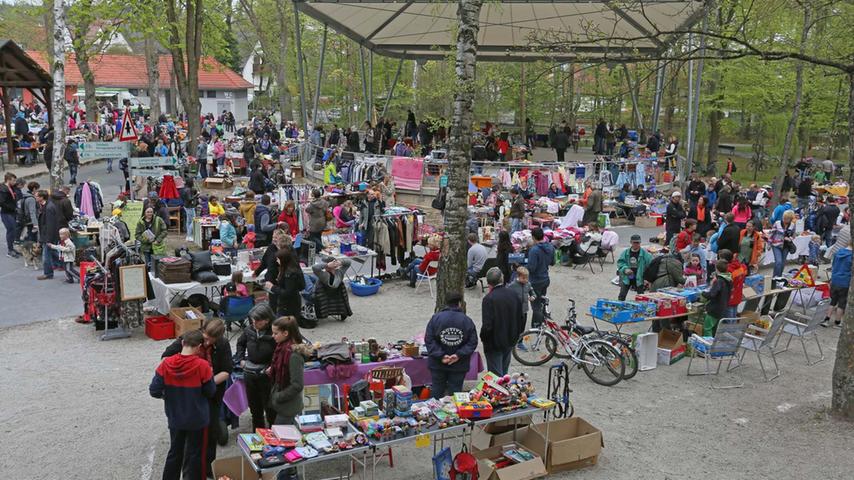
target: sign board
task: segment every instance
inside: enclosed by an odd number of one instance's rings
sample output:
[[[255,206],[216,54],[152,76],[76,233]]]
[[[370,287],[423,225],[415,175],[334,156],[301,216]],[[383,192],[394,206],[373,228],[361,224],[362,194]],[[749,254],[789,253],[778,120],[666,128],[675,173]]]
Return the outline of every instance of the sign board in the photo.
[[[133,168],[145,168],[169,166],[177,166],[177,158],[173,156],[168,157],[136,157],[130,158],[130,166]]]
[[[127,201],[122,211],[121,217],[128,227],[130,232],[135,232],[136,227],[142,217],[143,211],[143,201]]]
[[[160,168],[131,168],[131,176],[148,176],[159,177],[165,175],[175,175],[179,172],[172,170],[167,170]]]
[[[123,158],[128,156],[128,144],[121,142],[81,142],[78,147],[78,152],[81,160],[105,158]]]
[[[135,126],[130,113],[130,109],[126,107],[122,120],[122,129],[119,135],[119,142],[132,141],[137,141],[139,137]]]

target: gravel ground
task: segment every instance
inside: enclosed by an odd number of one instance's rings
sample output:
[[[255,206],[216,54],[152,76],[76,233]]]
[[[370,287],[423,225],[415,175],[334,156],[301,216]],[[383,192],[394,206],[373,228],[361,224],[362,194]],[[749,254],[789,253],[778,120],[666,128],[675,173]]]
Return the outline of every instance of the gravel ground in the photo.
[[[605,448],[596,467],[554,475],[550,478],[623,479],[659,479],[698,476],[709,478],[838,479],[851,478],[854,462],[850,452],[852,426],[827,416],[838,329],[819,329],[827,360],[808,367],[799,348],[778,356],[783,375],[769,384],[764,383],[755,358],[748,358],[745,370],[746,387],[734,390],[709,390],[706,379],[686,376],[687,360],[640,374],[612,388],[597,386],[579,371],[571,375],[576,413],[604,431]],[[0,397],[0,422],[3,435],[0,444],[0,469],[6,478],[33,479],[159,479],[169,443],[161,402],[148,397],[147,386],[166,342],[153,342],[137,331],[131,339],[103,342],[94,335],[91,327],[78,325],[68,318],[0,329],[0,351],[4,352]],[[424,285],[417,295],[402,282],[391,282],[374,297],[350,297],[355,315],[345,322],[325,321],[307,335],[313,340],[334,341],[344,337],[375,337],[385,342],[409,338],[422,331],[432,311],[432,301]],[[556,319],[562,317],[566,297],[575,298],[581,315],[596,297],[616,297],[617,288],[609,283],[614,267],[608,263],[604,273],[554,267],[550,292]],[[395,448],[395,469],[382,462],[377,466],[377,478],[431,479],[430,450],[407,445]],[[481,294],[478,289],[468,292],[469,313],[479,326]],[[322,478],[348,466],[344,462],[311,469],[308,478]],[[545,391],[547,367],[525,368],[541,391]],[[220,449],[220,458],[237,454],[233,433],[229,445]],[[45,442],[48,431],[50,457],[35,454]],[[250,429],[248,413],[241,418],[241,433]],[[627,240],[629,228],[619,232]],[[520,369],[514,360],[511,369]]]

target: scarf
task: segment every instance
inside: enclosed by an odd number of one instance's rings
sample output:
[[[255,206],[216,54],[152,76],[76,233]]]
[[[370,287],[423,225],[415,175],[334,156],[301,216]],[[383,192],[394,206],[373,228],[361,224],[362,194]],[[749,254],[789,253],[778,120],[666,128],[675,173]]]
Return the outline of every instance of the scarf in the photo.
[[[293,342],[289,340],[284,342],[277,344],[271,364],[270,374],[275,385],[282,387],[286,386],[290,383],[289,366],[290,359],[292,352],[292,348]]]
[[[212,366],[212,353],[214,345],[207,346],[203,342],[199,351],[199,356],[206,361]]]

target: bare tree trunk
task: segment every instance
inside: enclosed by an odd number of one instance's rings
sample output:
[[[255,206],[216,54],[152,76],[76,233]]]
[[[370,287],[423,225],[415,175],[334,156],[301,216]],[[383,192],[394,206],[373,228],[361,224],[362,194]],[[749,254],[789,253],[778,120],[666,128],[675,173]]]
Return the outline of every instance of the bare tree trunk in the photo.
[[[467,218],[467,201],[471,156],[474,87],[479,19],[483,0],[459,0],[457,13],[459,24],[455,69],[456,73],[456,89],[450,135],[447,202],[444,219],[444,228],[449,240],[447,250],[444,254],[438,274],[436,304],[437,310],[444,306],[447,294],[454,292],[463,293],[466,270],[466,253],[465,222]]]
[[[169,27],[169,47],[172,57],[172,69],[183,108],[187,116],[190,143],[188,149],[189,153],[195,151],[201,131],[198,74],[201,52],[201,42],[204,18],[203,13],[204,9],[203,0],[186,0],[186,27],[184,31],[183,39],[178,27],[179,16],[177,11],[176,0],[167,0],[167,16]]]
[[[840,78],[837,90],[836,100],[830,130],[830,147],[826,158],[832,160],[835,156],[835,151],[839,141],[838,122],[842,99],[842,95],[844,91],[843,80]]]
[[[782,182],[790,163],[790,156],[793,139],[796,131],[801,105],[803,90],[803,76],[804,62],[798,61],[796,65],[795,92],[792,115],[789,121],[786,132],[779,170],[774,183],[774,193],[770,207],[773,208],[779,201],[781,196]],[[805,2],[804,6],[804,17],[799,49],[802,56],[806,49],[811,21],[811,8],[809,4]]]
[[[54,4],[53,0],[45,0],[43,3],[43,7],[46,36],[46,47],[47,45],[46,56],[50,69],[49,73],[53,76],[53,63],[54,45],[53,41],[54,23]],[[48,99],[44,99],[47,101],[52,101]]]
[[[97,115],[98,113],[97,106],[95,76],[89,64],[89,59],[88,52],[85,51],[85,47],[80,49],[75,49],[75,60],[84,82],[85,95],[84,96],[84,102],[86,109],[86,123],[98,123]]]
[[[279,15],[280,32],[277,56],[275,64],[277,80],[277,92],[278,104],[283,120],[293,120],[293,107],[292,98],[288,87],[286,71],[288,44],[288,23],[283,0],[278,0],[276,2]]]
[[[53,156],[50,174],[52,189],[56,190],[63,184],[62,179],[64,154],[65,150],[66,111],[65,96],[65,67],[64,36],[66,25],[65,0],[53,0],[53,22],[54,28],[51,34],[53,38],[53,61],[51,69],[53,73],[52,110],[54,134]]]
[[[849,420],[854,419],[854,309],[847,309],[844,315],[842,327],[838,340],[836,357],[832,377],[832,413]],[[848,131],[849,135],[848,155],[849,167],[849,184],[854,184],[854,131],[854,73],[848,73],[849,89]],[[854,301],[854,289],[849,288],[848,301]],[[849,190],[849,206],[854,200],[854,190]],[[854,221],[848,226],[854,235]]]
[[[150,35],[146,35],[144,42],[145,55],[148,72],[148,85],[150,116],[150,124],[156,125],[161,114],[160,97],[160,84],[159,57],[154,40]]]
[[[672,68],[673,72],[673,77],[670,82],[668,94],[665,95],[666,101],[666,105],[664,115],[664,129],[669,135],[673,135],[673,119],[675,111],[675,102],[678,97],[678,87],[680,67],[674,63]]]
[[[569,116],[568,126],[575,128],[576,124],[575,90],[575,62],[570,63],[570,67],[568,83]]]

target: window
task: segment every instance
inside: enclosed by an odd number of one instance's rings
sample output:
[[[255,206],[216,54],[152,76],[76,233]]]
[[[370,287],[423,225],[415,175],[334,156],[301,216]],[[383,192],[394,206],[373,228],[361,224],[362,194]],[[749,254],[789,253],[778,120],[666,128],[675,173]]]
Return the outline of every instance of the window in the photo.
[[[128,89],[128,93],[131,95],[136,96],[140,96],[139,89]]]
[[[207,98],[215,98],[217,97],[217,93],[216,90],[208,90],[207,93]]]

